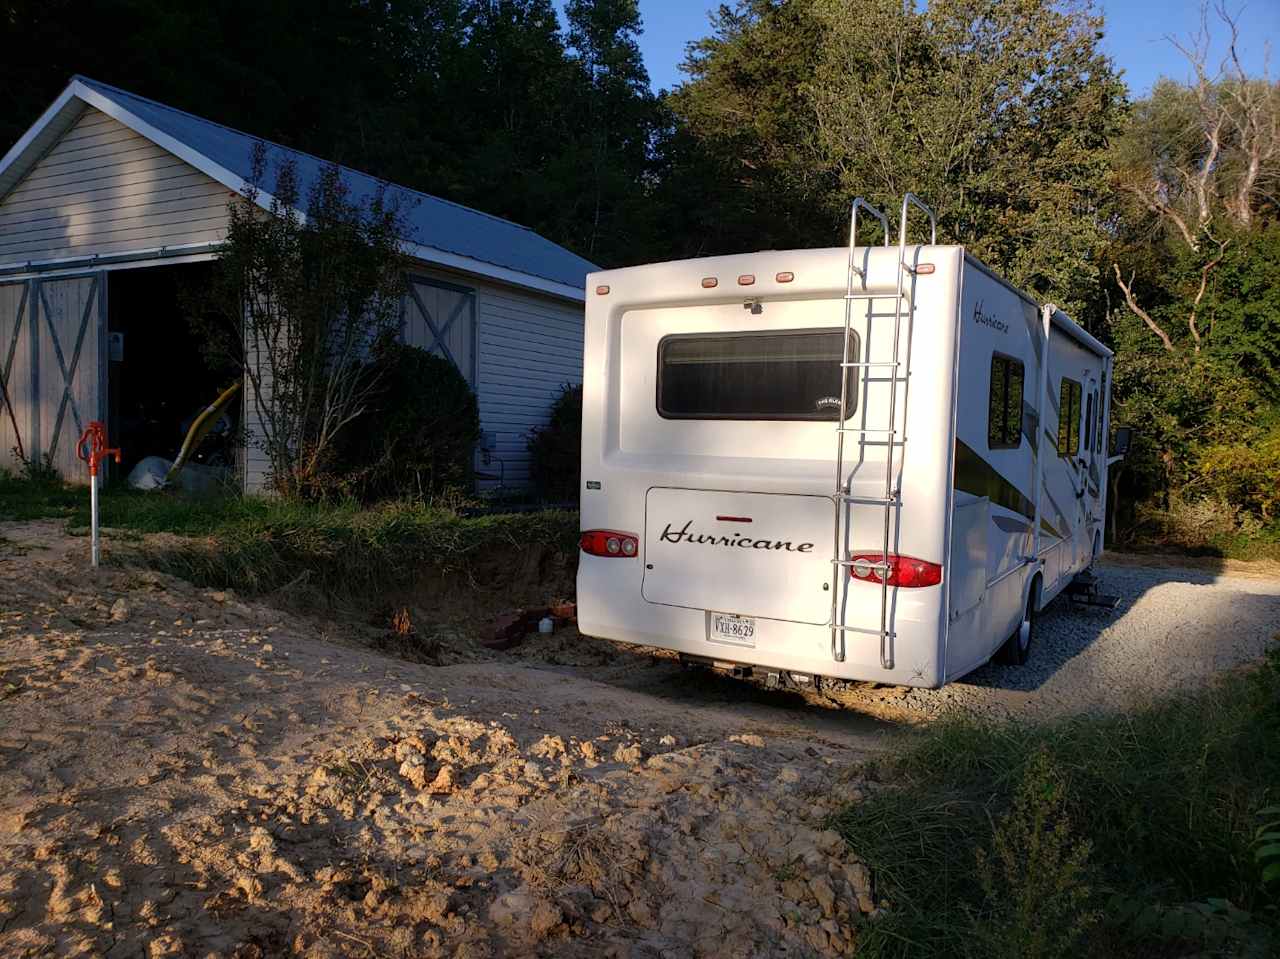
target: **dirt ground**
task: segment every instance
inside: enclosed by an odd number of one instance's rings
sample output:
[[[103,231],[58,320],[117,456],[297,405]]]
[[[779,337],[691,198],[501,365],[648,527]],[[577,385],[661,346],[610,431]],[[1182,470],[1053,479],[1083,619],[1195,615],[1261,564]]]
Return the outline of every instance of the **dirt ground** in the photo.
[[[408,662],[372,651],[376,629],[293,613],[131,567],[87,571],[84,540],[65,537],[56,523],[0,526],[0,955],[233,956],[824,956],[850,953],[860,923],[880,908],[869,872],[823,824],[827,814],[876,785],[856,780],[852,768],[880,747],[891,728],[875,720],[681,671],[672,661],[562,633],[507,654],[461,645],[442,667]]]
[[[1280,580],[1231,568],[1190,570],[1111,558],[1100,568],[1104,587],[1122,598],[1116,611],[1077,610],[1061,600],[1046,612],[1031,664],[1017,668],[988,666],[938,692],[858,684],[787,693],[683,667],[669,654],[579,637],[571,628],[495,653],[456,626],[433,624],[441,605],[413,608],[418,631],[410,641],[352,615],[312,615],[298,596],[273,604],[208,590],[128,564],[89,571],[85,538],[68,536],[59,523],[0,524],[0,956],[589,956],[632,957],[846,956],[881,908],[872,874],[825,825],[830,813],[880,787],[859,777],[859,763],[893,744],[903,722],[921,723],[953,710],[1034,720],[1072,709],[1121,708],[1258,658],[1280,628]],[[476,598],[458,597],[457,607],[478,616]]]

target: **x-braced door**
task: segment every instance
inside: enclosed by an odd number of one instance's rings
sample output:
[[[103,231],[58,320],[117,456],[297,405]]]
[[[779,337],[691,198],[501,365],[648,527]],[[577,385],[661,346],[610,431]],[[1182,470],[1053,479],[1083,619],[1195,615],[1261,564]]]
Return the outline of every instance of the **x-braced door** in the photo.
[[[84,470],[76,455],[76,445],[86,423],[105,416],[105,354],[106,300],[103,274],[32,280],[28,305],[27,328],[35,333],[30,344],[33,379],[30,389],[33,412],[28,448],[39,451],[41,460],[67,480],[85,480]]]
[[[472,387],[476,386],[476,298],[474,290],[427,278],[412,276],[408,278],[407,292],[402,313],[402,329],[404,342],[442,356],[454,363]]]
[[[21,469],[23,459],[29,455],[26,443],[30,431],[32,410],[31,370],[30,363],[31,344],[28,317],[31,312],[31,281],[0,282],[0,467],[17,472]]]

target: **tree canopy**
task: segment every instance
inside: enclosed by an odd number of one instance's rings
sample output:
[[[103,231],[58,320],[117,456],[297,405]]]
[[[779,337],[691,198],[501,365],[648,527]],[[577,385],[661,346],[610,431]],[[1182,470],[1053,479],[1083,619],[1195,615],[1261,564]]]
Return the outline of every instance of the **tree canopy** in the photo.
[[[719,6],[704,36],[689,43],[682,84],[654,93],[641,58],[639,0],[566,0],[561,17],[550,0],[247,0],[11,0],[0,6],[0,85],[10,97],[0,120],[0,140],[14,142],[74,73],[83,73],[316,155],[528,225],[603,266],[755,249],[842,244],[849,200],[859,193],[890,212],[907,189],[922,195],[939,214],[941,239],[962,244],[1039,298],[1054,300],[1117,350],[1116,417],[1144,431],[1130,470],[1146,493],[1211,496],[1270,517],[1280,468],[1280,90],[1268,76],[1249,75],[1235,56],[1238,26],[1221,6],[1199,36],[1176,39],[1169,53],[1192,68],[1190,82],[1161,81],[1147,98],[1130,103],[1119,72],[1102,50],[1103,16],[1092,0],[859,0],[739,0]],[[1208,59],[1210,30],[1231,40],[1223,63]]]

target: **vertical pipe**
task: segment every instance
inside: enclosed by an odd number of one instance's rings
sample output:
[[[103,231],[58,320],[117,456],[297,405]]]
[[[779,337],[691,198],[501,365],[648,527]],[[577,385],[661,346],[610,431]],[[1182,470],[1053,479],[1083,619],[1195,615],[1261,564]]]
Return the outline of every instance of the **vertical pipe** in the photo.
[[[99,501],[98,480],[96,468],[91,468],[90,484],[91,490],[91,558],[92,566],[96,568],[99,566]]]

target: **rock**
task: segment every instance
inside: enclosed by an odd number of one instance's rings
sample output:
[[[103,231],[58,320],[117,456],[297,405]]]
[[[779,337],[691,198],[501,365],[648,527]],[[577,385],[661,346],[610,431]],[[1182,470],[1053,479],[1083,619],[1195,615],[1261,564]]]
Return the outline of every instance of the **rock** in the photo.
[[[600,758],[600,752],[595,742],[587,741],[579,744],[579,749],[584,759],[590,762],[598,762]]]
[[[530,919],[530,927],[534,936],[540,939],[544,937],[559,925],[563,919],[562,911],[556,904],[541,898],[534,907]]]
[[[546,735],[531,747],[530,754],[542,758],[552,759],[565,753],[566,748],[563,740],[559,736]]]
[[[784,766],[780,771],[777,777],[778,782],[785,784],[793,784],[799,782],[801,778],[800,772],[793,766]]]
[[[730,741],[740,743],[745,745],[759,748],[765,746],[765,741],[761,736],[754,734],[742,734],[740,735],[733,735],[729,737]]]
[[[809,888],[826,918],[834,917],[835,892],[827,878],[820,876],[809,880]]]
[[[226,602],[228,598],[227,592],[223,591],[213,591],[208,594],[209,599],[216,603],[222,604]]]
[[[639,898],[635,898],[627,905],[627,912],[636,924],[645,927],[651,927],[654,921],[651,909],[643,899]]]
[[[677,745],[677,741],[675,737],[669,734],[663,736],[659,741],[660,745],[669,747],[673,747]]]
[[[445,794],[453,792],[456,786],[453,767],[447,764],[440,767],[435,777],[426,788],[429,793],[436,794]]]
[[[131,615],[131,611],[128,602],[122,597],[114,602],[110,609],[110,617],[113,622],[122,623],[127,621]]]
[[[425,756],[431,749],[421,736],[413,736],[399,741],[395,747],[395,759],[403,763],[410,754],[414,753]]]
[[[803,882],[796,879],[787,879],[781,885],[781,894],[784,898],[797,903],[804,901],[808,898],[808,890]]]
[[[620,745],[614,750],[613,758],[615,762],[633,765],[640,762],[644,757],[644,752],[640,744],[634,743],[626,746]]]
[[[833,830],[823,830],[817,834],[816,841],[816,845],[820,850],[828,855],[834,856],[843,851],[845,847],[845,843],[843,839],[838,833]]]

